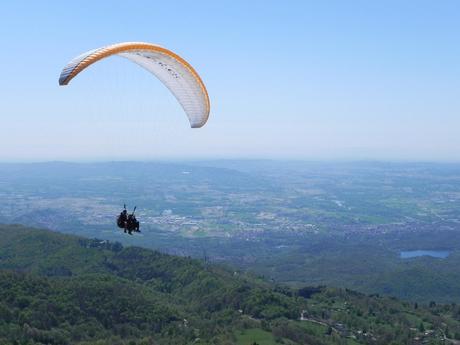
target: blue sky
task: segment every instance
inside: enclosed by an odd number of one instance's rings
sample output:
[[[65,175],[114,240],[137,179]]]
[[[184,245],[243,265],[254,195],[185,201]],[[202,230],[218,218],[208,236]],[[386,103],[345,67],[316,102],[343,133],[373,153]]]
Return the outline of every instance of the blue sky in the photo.
[[[3,131],[0,137],[0,161],[7,161],[205,158],[364,159],[460,161],[460,1],[192,1],[43,1],[37,2],[13,1],[0,3],[0,32],[4,46],[0,58],[0,111]],[[160,44],[180,54],[195,67],[207,86],[211,100],[211,115],[208,124],[200,130],[190,130],[184,113],[168,90],[144,70],[122,59],[114,57],[103,61],[81,74],[67,87],[59,87],[57,81],[61,69],[70,59],[84,51],[108,44],[125,41],[144,41]]]

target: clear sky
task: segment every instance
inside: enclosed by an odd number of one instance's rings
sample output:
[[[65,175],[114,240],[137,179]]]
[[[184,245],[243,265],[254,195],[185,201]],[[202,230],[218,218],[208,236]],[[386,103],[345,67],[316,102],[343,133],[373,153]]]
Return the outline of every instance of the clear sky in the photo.
[[[460,1],[172,1],[132,1],[3,1],[0,5],[0,31],[2,43],[0,58],[0,114],[2,121],[0,140],[0,161],[197,158],[275,158],[298,159],[460,160]],[[211,114],[208,124],[202,129],[190,129],[184,113],[170,92],[148,73],[130,62],[116,57],[104,60],[81,74],[67,87],[58,87],[59,70],[73,57],[87,50],[122,41],[145,41],[159,44],[180,54],[195,67],[207,86],[211,100]]]

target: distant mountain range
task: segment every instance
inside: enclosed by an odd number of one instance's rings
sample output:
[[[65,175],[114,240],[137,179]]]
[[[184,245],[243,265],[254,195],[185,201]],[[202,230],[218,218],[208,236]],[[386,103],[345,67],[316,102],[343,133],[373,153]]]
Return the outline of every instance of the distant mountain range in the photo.
[[[438,305],[434,302],[424,306],[375,295],[369,296],[349,290],[320,287],[308,287],[294,289],[269,283],[260,278],[186,257],[178,257],[136,247],[124,247],[119,243],[73,236],[15,225],[1,225],[0,230],[0,344],[118,344],[122,345],[145,344],[210,344],[236,345],[307,344],[435,344],[455,343],[455,339],[460,339],[460,307],[455,305]]]

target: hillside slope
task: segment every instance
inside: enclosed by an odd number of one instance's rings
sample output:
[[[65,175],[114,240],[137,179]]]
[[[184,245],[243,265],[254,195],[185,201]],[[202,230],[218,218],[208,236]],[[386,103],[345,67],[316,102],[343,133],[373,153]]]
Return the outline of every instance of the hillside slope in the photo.
[[[9,344],[68,344],[225,344],[252,345],[254,341],[260,344],[391,344],[445,343],[446,338],[460,338],[460,308],[456,305],[423,307],[384,297],[363,295],[352,291],[327,288],[306,288],[295,290],[269,284],[259,279],[217,266],[209,266],[197,260],[167,255],[135,247],[124,248],[118,243],[87,239],[19,226],[3,225],[0,229],[0,344]]]

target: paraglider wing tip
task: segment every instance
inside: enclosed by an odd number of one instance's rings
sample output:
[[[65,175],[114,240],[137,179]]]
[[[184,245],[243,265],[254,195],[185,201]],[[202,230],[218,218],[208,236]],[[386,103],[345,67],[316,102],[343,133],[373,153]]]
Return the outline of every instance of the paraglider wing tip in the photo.
[[[206,124],[207,120],[207,119],[203,122],[199,122],[191,123],[191,128],[200,128],[204,126]]]
[[[68,79],[64,77],[60,77],[59,81],[59,85],[61,86],[65,86],[68,85],[68,81],[65,79]]]

